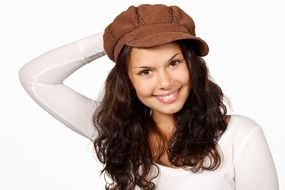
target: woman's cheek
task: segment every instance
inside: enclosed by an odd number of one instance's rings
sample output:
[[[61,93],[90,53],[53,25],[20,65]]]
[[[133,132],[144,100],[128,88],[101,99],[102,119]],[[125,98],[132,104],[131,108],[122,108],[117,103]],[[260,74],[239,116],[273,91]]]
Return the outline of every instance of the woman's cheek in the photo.
[[[190,74],[187,68],[184,68],[186,69],[182,69],[178,74],[177,72],[177,76],[182,83],[185,84],[189,84],[190,80]]]
[[[149,96],[153,95],[153,93],[154,85],[152,80],[148,80],[146,79],[144,80],[138,80],[136,84],[136,88],[135,86],[136,91],[139,96]]]

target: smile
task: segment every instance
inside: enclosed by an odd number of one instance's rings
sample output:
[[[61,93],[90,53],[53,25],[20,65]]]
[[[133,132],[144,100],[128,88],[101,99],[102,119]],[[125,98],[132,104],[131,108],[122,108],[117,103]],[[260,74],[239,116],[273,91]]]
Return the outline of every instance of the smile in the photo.
[[[177,90],[169,94],[163,95],[155,95],[155,98],[161,103],[166,104],[170,104],[174,102],[178,99],[179,95],[180,89]]]

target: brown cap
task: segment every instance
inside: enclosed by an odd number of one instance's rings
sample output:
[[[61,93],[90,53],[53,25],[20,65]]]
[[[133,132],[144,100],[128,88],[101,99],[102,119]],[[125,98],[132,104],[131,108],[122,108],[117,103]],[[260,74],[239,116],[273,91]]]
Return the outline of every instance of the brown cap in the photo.
[[[104,41],[104,49],[111,60],[116,61],[119,54],[124,45],[128,45],[132,47],[150,47],[160,45],[178,40],[187,39],[191,40],[194,49],[199,56],[206,56],[209,50],[207,43],[200,38],[196,37],[195,32],[195,25],[193,19],[181,9],[176,6],[168,6],[160,4],[152,5],[144,4],[137,7],[131,6],[125,11],[121,13],[115,18],[113,22],[106,27],[103,37]]]

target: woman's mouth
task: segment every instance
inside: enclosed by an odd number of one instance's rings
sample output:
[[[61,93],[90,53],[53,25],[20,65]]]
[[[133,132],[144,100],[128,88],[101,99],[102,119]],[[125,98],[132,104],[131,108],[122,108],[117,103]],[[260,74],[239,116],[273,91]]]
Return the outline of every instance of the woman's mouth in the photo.
[[[155,98],[161,103],[166,104],[170,104],[174,102],[178,99],[179,95],[180,89],[177,90],[171,93],[163,95],[155,95]]]

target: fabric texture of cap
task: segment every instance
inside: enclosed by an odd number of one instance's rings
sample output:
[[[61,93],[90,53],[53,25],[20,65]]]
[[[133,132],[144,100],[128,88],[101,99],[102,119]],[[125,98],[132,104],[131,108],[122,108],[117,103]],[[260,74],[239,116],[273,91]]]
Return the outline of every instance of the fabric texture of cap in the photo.
[[[151,5],[149,4],[143,4],[137,7],[132,6],[118,15],[106,28],[103,37],[105,50],[110,59],[116,62],[118,56],[124,45],[128,45],[132,47],[142,48],[147,47],[151,47],[179,40],[186,39],[190,40],[193,48],[198,56],[204,56],[208,54],[209,49],[207,43],[199,37],[196,37],[195,30],[195,24],[192,18],[177,6],[168,6],[160,4]]]

